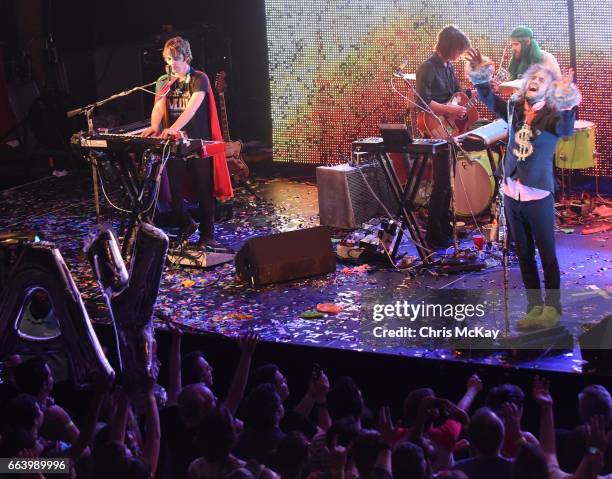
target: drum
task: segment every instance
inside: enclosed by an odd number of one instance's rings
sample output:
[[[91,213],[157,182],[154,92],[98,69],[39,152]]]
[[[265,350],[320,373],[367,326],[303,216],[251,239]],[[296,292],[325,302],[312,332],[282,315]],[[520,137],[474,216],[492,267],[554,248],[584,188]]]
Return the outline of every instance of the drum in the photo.
[[[458,154],[455,169],[454,186],[454,207],[456,215],[467,217],[483,213],[490,205],[495,192],[495,181],[489,158],[486,150],[468,153],[468,157],[463,153]],[[493,157],[495,164],[497,164],[499,155],[493,151]]]
[[[596,125],[592,122],[583,120],[576,120],[574,127],[574,134],[570,137],[560,139],[557,145],[556,154],[555,165],[560,168],[571,169],[580,169],[592,167],[594,166],[595,143],[596,137],[595,133],[596,129]]]

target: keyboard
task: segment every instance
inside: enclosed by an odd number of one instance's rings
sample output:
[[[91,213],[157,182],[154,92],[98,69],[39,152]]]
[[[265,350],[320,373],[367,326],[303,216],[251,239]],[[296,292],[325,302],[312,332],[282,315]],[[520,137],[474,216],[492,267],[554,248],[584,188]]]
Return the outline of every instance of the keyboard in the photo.
[[[182,156],[194,153],[199,153],[203,151],[203,156],[211,156],[218,153],[225,152],[225,145],[223,142],[194,139],[184,139],[176,140],[164,139],[156,137],[142,137],[136,134],[106,133],[98,132],[92,135],[81,133],[74,134],[70,142],[75,146],[85,149],[91,149],[99,151],[106,151],[130,153],[142,153],[147,150],[151,150],[158,154],[167,153],[177,156]]]
[[[447,148],[448,141],[437,139],[413,139],[412,142],[405,145],[391,147],[385,144],[381,137],[370,137],[352,142],[352,147],[354,152],[368,152],[372,153],[391,152],[422,154],[435,154],[443,149]]]

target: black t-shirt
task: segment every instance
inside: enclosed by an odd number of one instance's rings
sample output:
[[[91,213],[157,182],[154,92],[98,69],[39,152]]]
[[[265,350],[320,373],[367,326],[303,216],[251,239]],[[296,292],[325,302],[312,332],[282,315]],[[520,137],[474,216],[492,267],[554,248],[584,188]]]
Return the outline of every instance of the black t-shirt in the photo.
[[[438,54],[434,53],[418,67],[416,75],[416,90],[423,100],[428,105],[432,100],[440,103],[445,103],[460,89],[453,67],[451,63],[445,63]]]
[[[170,89],[166,95],[167,112],[169,116],[169,121],[168,126],[172,125],[185,109],[192,95],[197,92],[204,92],[206,96],[210,90],[210,83],[208,77],[203,72],[191,69],[189,74],[182,80],[178,79],[171,85]],[[209,116],[208,98],[205,97],[202,103],[192,118],[183,129],[187,132],[188,137],[194,139],[212,140]],[[168,76],[164,75],[157,80],[156,91],[159,92],[168,81]]]

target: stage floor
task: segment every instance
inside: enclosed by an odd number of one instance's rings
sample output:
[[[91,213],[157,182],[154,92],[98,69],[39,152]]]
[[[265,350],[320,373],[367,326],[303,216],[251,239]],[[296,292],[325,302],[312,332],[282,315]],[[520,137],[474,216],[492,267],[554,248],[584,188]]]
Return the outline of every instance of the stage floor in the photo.
[[[156,309],[156,325],[163,327],[159,317],[164,316],[183,325],[189,331],[233,336],[247,330],[256,331],[263,340],[317,347],[357,350],[451,361],[470,361],[484,364],[569,372],[582,372],[583,364],[578,346],[557,351],[534,350],[528,354],[510,355],[507,351],[466,353],[464,342],[460,352],[449,349],[449,342],[431,336],[423,327],[442,331],[467,326],[485,331],[497,331],[500,336],[517,334],[515,323],[524,312],[525,301],[518,267],[513,258],[510,263],[508,298],[504,298],[502,268],[499,264],[479,272],[440,276],[427,271],[400,271],[390,267],[363,267],[339,264],[335,273],[290,283],[276,284],[256,289],[236,279],[233,263],[229,263],[207,271],[168,266],[163,276]],[[90,175],[79,173],[60,178],[50,177],[2,192],[0,200],[0,232],[31,229],[41,232],[46,240],[57,244],[71,271],[92,319],[97,322],[109,322],[108,312],[82,252],[85,237],[96,228]],[[610,299],[612,295],[610,232],[581,236],[582,225],[576,225],[571,232],[557,231],[557,250],[561,268],[564,311],[562,323],[575,338],[612,311]],[[269,179],[253,181],[255,195],[243,189],[238,190],[233,206],[233,217],[219,222],[216,228],[217,239],[237,251],[248,237],[304,228],[318,225],[317,187],[313,182],[300,179]],[[431,321],[427,318],[412,322],[396,308],[379,321],[374,313],[398,304],[482,304],[485,315],[461,321],[453,318]],[[317,318],[300,318],[302,312],[314,310],[319,303],[332,303],[341,307],[340,313]],[[375,337],[384,330],[405,331],[413,326],[416,331],[416,337]],[[118,224],[106,202],[102,211],[106,220]],[[410,241],[405,241],[400,252],[417,255]],[[464,247],[471,247],[471,240],[463,240]],[[471,341],[471,347],[488,347]],[[508,303],[508,315],[504,310],[504,301]]]

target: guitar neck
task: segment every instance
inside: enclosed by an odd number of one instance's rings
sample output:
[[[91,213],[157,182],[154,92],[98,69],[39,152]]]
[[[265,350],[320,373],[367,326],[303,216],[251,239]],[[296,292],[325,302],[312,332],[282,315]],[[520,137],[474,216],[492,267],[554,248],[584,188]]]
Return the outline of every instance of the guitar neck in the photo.
[[[219,99],[219,105],[221,121],[222,134],[224,142],[229,142],[231,141],[229,133],[229,127],[227,115],[226,105],[224,95],[224,93],[220,92],[218,93]]]
[[[467,109],[474,107],[478,102],[479,100],[477,96],[474,96],[463,106]]]

